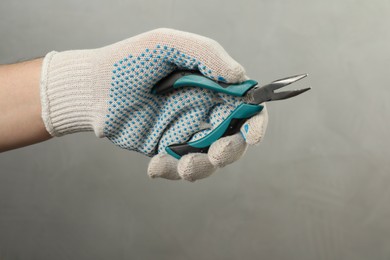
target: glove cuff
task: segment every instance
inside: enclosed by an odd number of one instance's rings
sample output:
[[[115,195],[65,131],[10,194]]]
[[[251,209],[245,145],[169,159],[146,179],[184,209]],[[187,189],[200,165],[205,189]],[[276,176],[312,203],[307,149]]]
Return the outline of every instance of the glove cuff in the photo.
[[[99,119],[101,122],[101,109],[104,105],[104,100],[96,95],[93,88],[94,84],[93,73],[94,69],[93,52],[88,50],[84,51],[49,52],[45,57],[43,62],[40,87],[42,111],[42,118],[48,132],[53,136],[60,136],[76,132],[93,131],[99,136],[102,135],[102,129],[95,129],[99,124]]]

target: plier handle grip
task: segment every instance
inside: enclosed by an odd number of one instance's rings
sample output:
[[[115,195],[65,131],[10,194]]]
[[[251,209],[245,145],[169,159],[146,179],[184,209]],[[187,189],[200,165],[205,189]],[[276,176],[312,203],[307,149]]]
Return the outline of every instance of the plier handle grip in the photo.
[[[208,89],[233,96],[244,97],[244,102],[239,105],[229,116],[207,135],[200,139],[195,141],[178,144],[174,144],[166,147],[166,152],[174,157],[178,159],[189,153],[207,153],[212,143],[223,137],[232,135],[240,131],[241,127],[245,122],[248,119],[262,111],[263,107],[261,103],[269,101],[285,99],[298,95],[310,89],[311,88],[307,88],[299,90],[287,91],[275,93],[275,90],[290,84],[307,76],[306,74],[289,77],[274,81],[264,86],[259,87],[257,81],[253,80],[247,80],[241,83],[233,84],[222,82],[218,82],[210,79],[204,76],[198,71],[180,70],[176,70],[159,81],[152,89],[152,93],[159,95],[164,94],[182,87],[196,87]]]

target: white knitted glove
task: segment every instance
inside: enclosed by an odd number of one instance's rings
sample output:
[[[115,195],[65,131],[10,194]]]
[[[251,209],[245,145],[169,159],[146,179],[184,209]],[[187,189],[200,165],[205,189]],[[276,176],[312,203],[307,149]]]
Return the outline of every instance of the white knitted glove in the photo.
[[[178,68],[199,70],[202,74],[212,79],[233,83],[243,81],[246,77],[243,67],[233,60],[219,44],[213,40],[194,34],[168,29],[157,29],[99,49],[50,52],[45,57],[42,70],[41,85],[42,117],[48,132],[54,137],[81,131],[94,131],[98,137],[106,137],[119,147],[140,152],[153,157],[149,165],[148,174],[152,177],[161,177],[169,179],[185,179],[191,181],[209,176],[218,167],[222,167],[238,159],[246,151],[247,143],[252,144],[259,143],[264,134],[267,123],[267,112],[265,107],[262,112],[247,121],[238,134],[220,139],[211,146],[208,154],[189,154],[178,160],[165,153],[165,147],[172,144],[199,139],[217,126],[242,102],[240,98],[230,96],[205,89],[185,87],[166,95],[156,95],[151,93],[151,89],[159,80]]]

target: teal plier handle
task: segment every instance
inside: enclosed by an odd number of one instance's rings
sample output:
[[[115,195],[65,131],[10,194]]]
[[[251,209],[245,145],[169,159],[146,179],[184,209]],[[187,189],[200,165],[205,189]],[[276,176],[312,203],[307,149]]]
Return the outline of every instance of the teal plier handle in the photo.
[[[241,127],[247,119],[258,113],[263,109],[262,105],[242,103],[219,125],[207,135],[199,140],[178,144],[174,144],[166,147],[166,152],[179,160],[183,156],[189,153],[207,153],[211,144],[222,137],[232,135],[240,131]],[[234,96],[243,96],[251,89],[259,83],[253,80],[248,80],[238,84],[229,84],[227,83],[214,81],[204,76],[200,72],[194,71],[176,70],[158,82],[152,90],[152,93],[157,94],[164,94],[181,87],[186,87],[190,86],[208,89],[218,92],[228,94]]]

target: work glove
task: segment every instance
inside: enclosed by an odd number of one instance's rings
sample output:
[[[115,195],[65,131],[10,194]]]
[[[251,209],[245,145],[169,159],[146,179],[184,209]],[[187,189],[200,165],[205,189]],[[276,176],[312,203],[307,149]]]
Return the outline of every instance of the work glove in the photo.
[[[211,145],[208,154],[195,153],[186,155],[178,160],[167,154],[164,148],[172,144],[194,141],[205,136],[216,127],[242,102],[242,98],[195,87],[185,87],[163,95],[152,94],[151,89],[158,81],[177,69],[199,70],[203,75],[211,79],[231,83],[237,83],[247,79],[243,67],[230,57],[216,41],[195,34],[169,29],[156,29],[102,48],[48,53],[44,59],[41,78],[41,91],[42,117],[48,132],[53,136],[60,136],[76,132],[93,131],[99,137],[106,137],[119,147],[139,152],[152,157],[148,169],[148,175],[153,178],[158,177],[175,180],[180,179],[192,181],[209,176],[218,168],[233,162],[241,157],[249,144],[256,144],[260,142],[265,132],[268,118],[266,107],[262,112],[251,118],[242,126],[240,133],[220,139]]]

